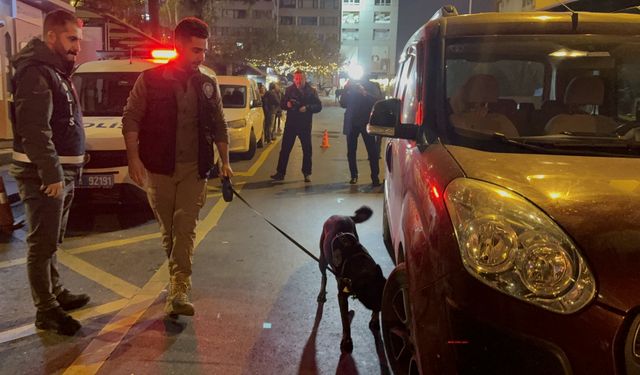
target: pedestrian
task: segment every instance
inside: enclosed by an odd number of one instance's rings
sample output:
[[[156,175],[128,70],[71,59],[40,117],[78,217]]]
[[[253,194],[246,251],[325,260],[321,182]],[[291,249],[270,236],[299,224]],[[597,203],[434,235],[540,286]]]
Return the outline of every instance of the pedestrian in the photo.
[[[81,328],[80,323],[65,312],[86,305],[90,299],[86,294],[75,295],[63,287],[57,267],[56,252],[64,237],[69,211],[74,194],[74,188],[84,162],[85,138],[80,105],[70,78],[82,38],[81,22],[72,14],[64,11],[55,11],[45,16],[42,39],[34,38],[11,61],[16,70],[12,80],[13,101],[10,109],[14,135],[12,164],[9,172],[15,178],[24,207],[29,230],[27,237],[28,250],[27,261],[27,274],[36,311],[35,326],[40,329],[55,331],[60,334],[72,336]]]
[[[356,184],[358,180],[358,173],[356,153],[359,135],[363,139],[367,151],[370,168],[370,174],[373,187],[380,186],[379,173],[380,146],[375,137],[367,133],[366,128],[372,108],[376,101],[383,99],[379,86],[369,80],[361,81],[348,81],[340,97],[340,106],[346,109],[344,116],[343,132],[346,136],[347,140],[347,157],[351,178],[349,184]]]
[[[280,108],[280,99],[281,101],[280,93],[277,91],[275,82],[271,82],[269,85],[269,90],[265,94],[263,98],[264,111],[265,119],[265,125],[264,129],[265,135],[265,139],[267,143],[272,143],[275,139],[275,135],[276,117],[277,113]]]
[[[270,176],[273,180],[282,181],[284,179],[289,158],[296,136],[300,139],[303,151],[303,158],[302,171],[305,182],[311,182],[312,162],[311,130],[312,126],[312,115],[321,111],[322,105],[316,90],[307,83],[305,73],[298,69],[294,74],[294,83],[287,88],[281,101],[281,108],[287,111],[287,115],[281,148],[276,173]]]
[[[164,311],[170,315],[194,315],[194,308],[188,295],[191,288],[192,258],[195,240],[195,230],[199,212],[205,201],[207,180],[213,167],[215,141],[222,163],[220,174],[224,177],[231,177],[233,173],[229,163],[227,125],[224,117],[220,89],[216,80],[200,72],[199,67],[203,62],[208,46],[209,29],[207,24],[199,19],[190,17],[180,20],[174,31],[177,59],[167,64],[145,71],[138,78],[128,98],[123,115],[123,133],[126,145],[130,177],[140,186],[146,186],[149,203],[160,225],[163,246],[169,260],[170,285]]]

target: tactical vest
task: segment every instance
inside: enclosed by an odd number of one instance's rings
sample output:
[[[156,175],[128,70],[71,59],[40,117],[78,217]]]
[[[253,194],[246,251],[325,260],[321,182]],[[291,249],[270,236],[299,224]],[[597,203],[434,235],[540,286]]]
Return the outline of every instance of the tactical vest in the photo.
[[[154,173],[171,175],[175,169],[177,120],[178,120],[177,102],[173,85],[173,80],[167,79],[163,76],[166,69],[175,69],[172,65],[168,64],[145,71],[143,77],[147,93],[145,114],[139,128],[139,155],[146,169]],[[197,93],[198,101],[198,144],[193,146],[198,148],[198,170],[201,178],[208,178],[214,166],[213,146],[214,142],[214,110],[222,110],[215,108],[215,94],[218,90],[213,90],[214,96],[207,98],[204,91],[206,87],[215,87],[216,82],[204,74],[200,73],[191,78]]]

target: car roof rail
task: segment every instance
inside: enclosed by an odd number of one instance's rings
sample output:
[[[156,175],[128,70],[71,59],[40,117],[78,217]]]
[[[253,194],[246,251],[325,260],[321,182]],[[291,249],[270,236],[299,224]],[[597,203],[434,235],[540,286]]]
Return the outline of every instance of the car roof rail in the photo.
[[[444,5],[432,16],[430,20],[454,16],[458,16],[459,14],[458,10],[457,9],[454,5]]]

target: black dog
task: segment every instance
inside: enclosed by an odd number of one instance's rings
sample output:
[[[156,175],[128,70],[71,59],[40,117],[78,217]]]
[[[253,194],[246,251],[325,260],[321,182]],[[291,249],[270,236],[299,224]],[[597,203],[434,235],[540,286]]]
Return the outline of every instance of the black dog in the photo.
[[[386,281],[380,268],[359,241],[355,225],[369,219],[373,212],[369,207],[363,206],[356,211],[354,216],[348,216],[332,215],[324,224],[320,240],[320,247],[321,251],[319,265],[322,276],[321,288],[317,300],[320,304],[326,302],[326,270],[329,265],[336,276],[338,291],[338,299],[343,329],[343,335],[340,346],[342,352],[351,353],[353,348],[350,330],[350,320],[348,308],[348,297],[353,296],[361,301],[363,305],[372,311],[372,316],[369,325],[371,330],[379,330],[379,314],[381,307],[383,289]]]

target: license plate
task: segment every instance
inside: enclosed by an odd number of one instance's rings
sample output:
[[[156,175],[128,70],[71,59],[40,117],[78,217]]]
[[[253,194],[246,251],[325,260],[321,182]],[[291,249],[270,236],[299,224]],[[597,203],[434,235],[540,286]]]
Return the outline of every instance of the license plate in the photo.
[[[114,185],[114,174],[83,174],[82,177],[81,182],[79,187],[86,188],[112,188]]]

